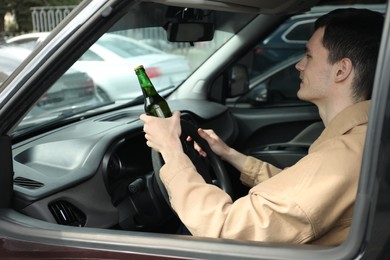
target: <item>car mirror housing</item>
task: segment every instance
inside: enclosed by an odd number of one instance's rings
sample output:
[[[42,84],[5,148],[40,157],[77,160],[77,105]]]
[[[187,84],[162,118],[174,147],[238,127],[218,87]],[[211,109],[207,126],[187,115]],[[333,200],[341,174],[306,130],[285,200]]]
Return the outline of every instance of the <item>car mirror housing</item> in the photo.
[[[213,23],[201,22],[169,22],[166,26],[167,33],[167,37],[168,41],[173,42],[190,42],[211,41],[214,36],[215,26]]]

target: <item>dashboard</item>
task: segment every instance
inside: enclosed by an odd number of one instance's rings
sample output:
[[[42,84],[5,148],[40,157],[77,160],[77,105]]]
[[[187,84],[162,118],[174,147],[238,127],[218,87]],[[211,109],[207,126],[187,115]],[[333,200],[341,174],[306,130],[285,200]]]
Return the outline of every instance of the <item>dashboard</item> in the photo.
[[[14,173],[14,208],[27,215],[44,221],[73,226],[127,229],[125,230],[161,231],[162,223],[176,219],[170,207],[164,200],[155,182],[150,149],[146,144],[143,131],[143,123],[138,119],[143,110],[141,106],[131,107],[89,118],[58,128],[13,145]],[[226,142],[233,140],[237,130],[233,119],[224,106],[210,102],[194,100],[170,101],[171,110],[182,112],[182,117],[201,127],[214,129]]]

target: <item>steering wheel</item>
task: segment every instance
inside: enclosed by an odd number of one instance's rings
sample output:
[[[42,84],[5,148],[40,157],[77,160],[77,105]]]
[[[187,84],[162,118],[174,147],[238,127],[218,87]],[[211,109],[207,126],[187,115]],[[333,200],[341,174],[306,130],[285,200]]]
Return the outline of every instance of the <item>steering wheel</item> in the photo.
[[[184,152],[187,154],[195,166],[197,170],[202,176],[206,183],[217,185],[219,187],[231,196],[233,195],[231,183],[226,170],[222,161],[211,149],[207,142],[198,134],[197,129],[198,129],[194,124],[182,119],[181,122],[182,133],[181,138]],[[170,205],[168,193],[160,177],[160,170],[164,163],[163,159],[160,153],[152,149],[151,155],[154,173],[155,178],[164,200]],[[208,154],[206,158],[200,155],[194,148],[194,141]],[[192,140],[191,142],[186,141],[187,136],[191,136]]]

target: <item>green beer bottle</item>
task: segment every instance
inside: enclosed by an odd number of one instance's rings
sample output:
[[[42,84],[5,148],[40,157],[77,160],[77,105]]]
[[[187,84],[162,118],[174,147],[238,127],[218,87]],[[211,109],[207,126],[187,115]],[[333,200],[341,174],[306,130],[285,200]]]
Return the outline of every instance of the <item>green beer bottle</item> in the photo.
[[[146,114],[162,118],[169,117],[172,115],[171,111],[165,99],[159,95],[145,71],[145,70],[142,64],[134,69],[141,87],[143,93],[144,99],[144,108]]]

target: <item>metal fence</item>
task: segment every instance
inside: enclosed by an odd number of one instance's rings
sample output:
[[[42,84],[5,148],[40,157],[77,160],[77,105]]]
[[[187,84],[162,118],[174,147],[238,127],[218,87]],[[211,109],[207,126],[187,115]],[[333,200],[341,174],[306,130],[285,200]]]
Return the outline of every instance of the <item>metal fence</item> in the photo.
[[[70,13],[75,6],[46,6],[44,7],[32,7],[31,10],[33,30],[35,32],[47,32],[52,30]]]

